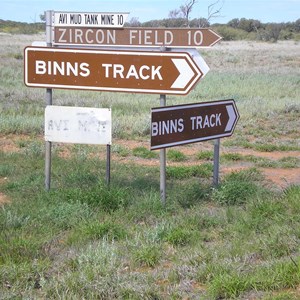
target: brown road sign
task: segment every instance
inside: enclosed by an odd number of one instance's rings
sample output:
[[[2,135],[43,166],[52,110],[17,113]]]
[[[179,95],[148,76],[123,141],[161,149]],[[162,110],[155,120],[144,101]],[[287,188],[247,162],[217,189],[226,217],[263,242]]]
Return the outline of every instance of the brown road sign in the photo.
[[[151,150],[169,147],[203,141],[231,136],[238,120],[239,116],[234,100],[223,100],[221,101],[207,102],[201,103],[154,108],[152,109],[151,132]]]
[[[53,45],[78,45],[105,46],[144,47],[161,47],[161,46],[173,48],[203,48],[212,46],[222,39],[219,35],[209,28],[131,28],[115,29],[95,28],[73,27],[59,26],[54,28]]]
[[[187,94],[207,71],[206,65],[204,61],[202,63],[204,71],[202,71],[200,63],[195,63],[191,56],[187,53],[181,52],[152,52],[130,51],[108,51],[73,49],[63,49],[40,47],[26,47],[24,58],[25,68],[25,84],[30,87],[35,87],[58,88],[92,90],[123,92],[134,92],[183,95]]]

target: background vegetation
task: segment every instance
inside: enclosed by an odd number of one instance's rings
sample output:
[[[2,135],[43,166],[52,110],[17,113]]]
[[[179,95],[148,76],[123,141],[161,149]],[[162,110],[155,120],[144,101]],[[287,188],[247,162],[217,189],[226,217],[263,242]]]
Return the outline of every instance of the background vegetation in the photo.
[[[259,20],[242,18],[241,19],[237,18],[233,19],[226,24],[222,24],[214,23],[212,24],[204,18],[194,19],[189,22],[189,27],[210,27],[222,36],[225,41],[236,40],[251,40],[276,42],[278,40],[300,40],[300,18],[294,22],[280,23],[263,23]],[[0,20],[0,32],[19,34],[31,34],[41,32],[45,30],[45,26],[44,23],[24,23]],[[124,26],[141,27],[186,27],[186,18],[169,18],[161,20],[153,20],[145,22],[139,22],[137,18],[133,18]]]

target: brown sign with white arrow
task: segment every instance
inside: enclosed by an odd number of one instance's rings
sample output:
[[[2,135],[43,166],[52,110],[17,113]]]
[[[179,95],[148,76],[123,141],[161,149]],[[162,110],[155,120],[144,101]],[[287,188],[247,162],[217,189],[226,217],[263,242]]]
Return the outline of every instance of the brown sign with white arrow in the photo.
[[[132,28],[116,29],[77,27],[69,27],[59,26],[54,28],[53,45],[80,45],[120,47],[158,47],[162,46],[172,48],[204,48],[213,46],[223,38],[211,29],[207,28]]]
[[[25,84],[30,87],[60,88],[123,92],[135,92],[182,95],[187,94],[207,71],[206,64],[202,61],[204,72],[200,68],[199,63],[195,63],[191,56],[187,53],[182,52],[151,52],[129,51],[108,51],[73,49],[64,49],[36,47],[26,47],[24,58],[25,68]]]
[[[208,102],[175,106],[161,107],[152,109],[151,131],[151,150],[169,147],[203,141],[231,136],[238,120],[239,116],[234,100],[221,100],[223,101]]]

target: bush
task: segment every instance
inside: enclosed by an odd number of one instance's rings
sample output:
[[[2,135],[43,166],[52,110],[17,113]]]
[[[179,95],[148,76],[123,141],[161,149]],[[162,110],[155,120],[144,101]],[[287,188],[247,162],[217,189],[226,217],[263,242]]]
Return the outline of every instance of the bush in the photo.
[[[247,32],[241,29],[238,29],[225,26],[218,26],[212,28],[221,36],[222,36],[224,41],[241,40],[247,39]]]
[[[149,150],[144,147],[137,147],[133,149],[133,154],[134,156],[146,159],[157,158],[157,153]]]
[[[257,183],[260,179],[262,177],[260,173],[255,169],[251,169],[249,170],[232,173],[226,177],[224,181],[218,188],[213,191],[212,195],[212,199],[217,202],[221,204],[230,205],[237,205],[244,204],[247,200],[252,198],[255,194],[259,192],[260,188]]]
[[[83,231],[83,235],[84,235],[93,239],[100,239],[105,237],[109,240],[119,240],[126,237],[126,232],[122,226],[118,224],[111,222],[107,222],[101,223],[98,221],[87,224],[84,228]]]
[[[185,161],[187,158],[184,153],[181,152],[177,150],[170,149],[167,153],[167,159],[168,159],[172,161],[178,162]]]
[[[107,212],[111,212],[116,210],[122,207],[126,207],[128,204],[128,195],[127,190],[115,187],[109,187],[103,184],[98,186],[83,190],[78,188],[68,189],[70,190],[64,190],[62,197],[65,201],[80,201],[81,203],[85,203],[93,207],[97,207],[102,210]]]

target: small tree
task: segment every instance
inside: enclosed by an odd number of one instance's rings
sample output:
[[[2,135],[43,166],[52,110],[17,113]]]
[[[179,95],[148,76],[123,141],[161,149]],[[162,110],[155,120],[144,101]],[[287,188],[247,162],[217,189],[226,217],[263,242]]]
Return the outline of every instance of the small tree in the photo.
[[[130,19],[128,23],[129,24],[125,24],[128,26],[133,27],[140,27],[141,25],[141,23],[138,18],[134,17]]]
[[[194,5],[196,4],[197,0],[188,0],[185,4],[181,5],[179,9],[177,9],[170,11],[169,16],[169,18],[175,19],[176,18],[181,18],[185,19],[185,26],[189,26],[189,18],[192,11]]]
[[[176,18],[180,18],[185,19],[185,26],[190,27],[190,20],[189,22],[190,15],[194,6],[198,1],[199,0],[187,0],[185,4],[180,6],[180,7],[181,8],[170,11],[169,16],[169,18],[175,19]],[[220,0],[217,0],[217,1],[208,6],[208,16],[205,20],[205,18],[199,18],[197,23],[197,27],[208,27],[210,23],[210,19],[217,17],[219,17],[219,14],[223,6],[224,2],[224,0],[220,3]],[[193,21],[192,20],[194,26],[194,19]]]

